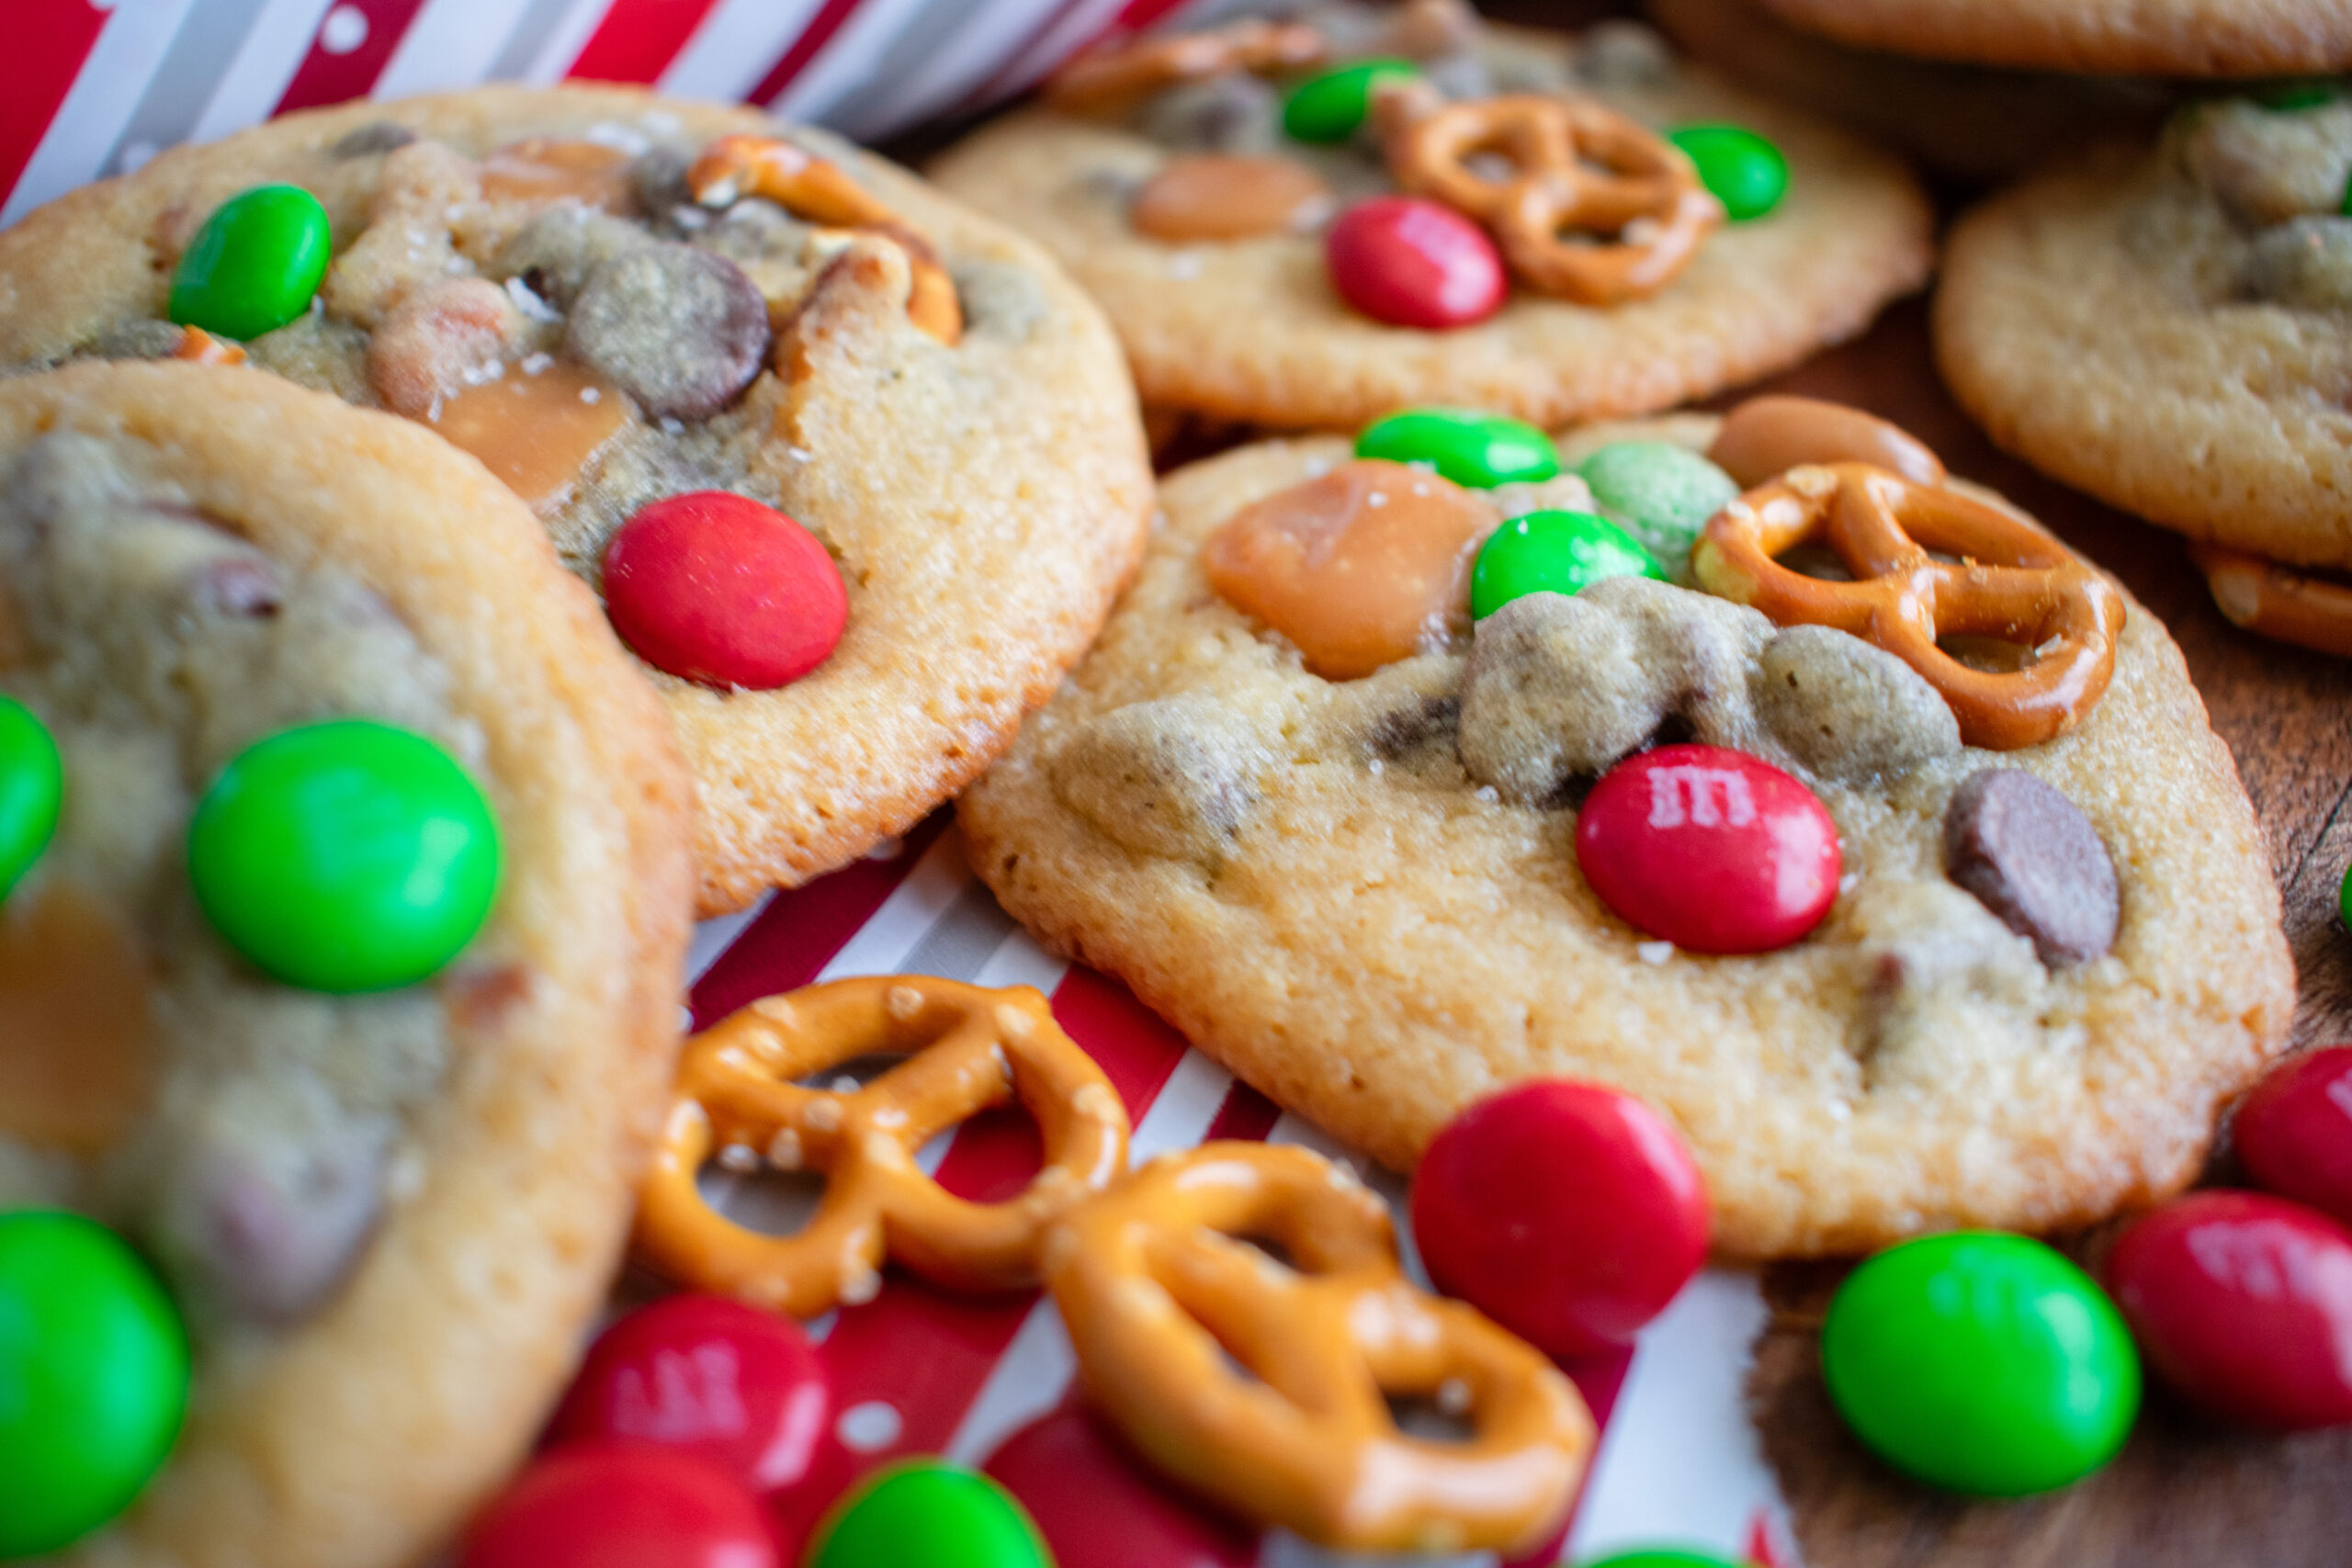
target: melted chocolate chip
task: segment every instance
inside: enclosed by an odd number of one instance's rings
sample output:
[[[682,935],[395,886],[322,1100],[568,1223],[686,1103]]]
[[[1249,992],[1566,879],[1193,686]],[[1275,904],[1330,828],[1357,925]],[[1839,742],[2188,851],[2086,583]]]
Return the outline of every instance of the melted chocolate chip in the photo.
[[[376,121],[360,126],[339,140],[330,149],[330,156],[341,160],[389,152],[417,141],[417,133],[408,128],[390,121]]]
[[[1386,761],[1396,761],[1423,747],[1443,741],[1451,743],[1457,730],[1461,705],[1458,695],[1427,695],[1388,710],[1374,722],[1365,741],[1372,753]]]
[[[2104,954],[2112,945],[2120,916],[2120,896],[2111,857],[2090,823],[2064,794],[2030,773],[2010,769],[1985,769],[1969,777],[1952,797],[1943,823],[1946,873],[2016,931],[2030,938],[2045,964],[2087,961]]]
[[[569,333],[571,351],[628,392],[650,415],[697,419],[718,412],[758,376],[771,338],[765,301],[742,269],[719,255],[682,243],[663,243],[616,255],[594,269],[573,308]]]

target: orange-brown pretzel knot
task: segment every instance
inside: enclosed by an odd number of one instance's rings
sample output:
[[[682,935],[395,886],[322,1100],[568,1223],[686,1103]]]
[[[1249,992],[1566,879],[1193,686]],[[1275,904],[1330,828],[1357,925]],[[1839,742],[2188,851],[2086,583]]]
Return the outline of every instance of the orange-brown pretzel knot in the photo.
[[[1096,113],[1115,109],[1169,86],[1243,72],[1266,75],[1313,65],[1326,58],[1327,43],[1320,32],[1309,26],[1250,19],[1199,32],[1142,38],[1079,56],[1047,82],[1043,96],[1052,107],[1072,113]]]
[[[662,1145],[641,1195],[636,1247],[653,1267],[678,1281],[803,1317],[874,1295],[885,1255],[931,1280],[966,1289],[1011,1289],[1035,1283],[1038,1239],[1044,1225],[1124,1171],[1128,1124],[1122,1100],[1101,1070],[1055,1023],[1046,998],[1032,987],[990,989],[921,976],[840,980],[756,1001],[688,1041]],[[1044,1168],[1023,1192],[1002,1203],[977,1204],[949,1194],[916,1165],[915,1151],[938,1133],[1016,1095],[1036,1122],[1045,1149]],[[824,1194],[809,1224],[791,1237],[765,1235],[742,1228],[711,1210],[697,1191],[696,1173],[714,1152],[826,1176]],[[792,1081],[876,1053],[908,1057],[854,1093],[805,1087]]]
[[[1692,574],[1704,590],[1758,609],[1777,623],[1826,625],[1869,641],[1908,663],[1943,694],[1971,746],[2006,750],[2037,743],[2073,728],[2098,702],[2110,679],[2125,608],[2115,587],[2038,527],[1948,488],[1920,485],[1871,464],[1802,466],[1734,501],[1709,522],[1691,557]],[[2014,671],[1985,671],[1963,664],[1939,648],[1939,638],[1958,634],[1996,638],[2030,648],[2034,661]],[[1800,575],[1772,558],[1816,538],[1826,542],[1857,581],[1833,581]]]
[[[1190,1486],[1253,1519],[1283,1525],[1327,1547],[1377,1551],[1526,1550],[1555,1527],[1571,1501],[1595,1440],[1592,1419],[1575,1388],[1539,1353],[1464,1304],[1429,1297],[1402,1278],[1386,1207],[1347,1173],[1298,1146],[1216,1142],[1153,1162],[1111,1190],[1076,1208],[1046,1234],[1043,1271],[1075,1346],[1084,1388],[1154,1462]],[[1424,1440],[1398,1430],[1385,1395],[1425,1396],[1471,1428],[1463,1441]],[[1288,1267],[1234,1236],[1265,1238],[1289,1254]],[[1261,1382],[1230,1371],[1227,1352]]]
[[[950,347],[960,341],[964,322],[954,284],[927,241],[907,227],[895,210],[865,190],[836,164],[780,139],[733,133],[711,142],[689,170],[686,184],[699,204],[721,208],[744,196],[762,197],[814,223],[829,227],[869,230],[888,235],[906,251],[913,281],[907,313],[919,329]]]
[[[1425,98],[1400,97],[1380,116],[1392,175],[1406,190],[1436,198],[1481,221],[1494,233],[1514,274],[1534,289],[1584,304],[1607,305],[1653,295],[1680,273],[1724,214],[1683,152],[1625,117],[1591,101],[1524,95],[1427,107]],[[1500,155],[1513,166],[1508,177],[1491,178],[1471,166],[1480,153]],[[1562,237],[1572,232],[1614,237],[1602,244]]]
[[[2263,558],[2210,544],[2192,543],[2189,554],[2207,579],[2216,604],[2231,622],[2259,636],[2335,655],[2352,656],[2352,587],[2323,578],[2308,576]]]

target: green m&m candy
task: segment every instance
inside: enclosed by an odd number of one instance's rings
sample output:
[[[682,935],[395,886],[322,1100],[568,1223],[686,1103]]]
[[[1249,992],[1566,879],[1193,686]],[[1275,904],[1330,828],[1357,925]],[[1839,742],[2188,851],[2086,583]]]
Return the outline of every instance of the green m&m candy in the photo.
[[[1430,465],[1440,476],[1460,486],[1482,489],[1520,482],[1542,482],[1559,472],[1557,453],[1548,437],[1535,426],[1515,420],[1468,411],[1431,408],[1404,411],[1369,425],[1359,436],[1354,449],[1358,457]]]
[[[1342,66],[1307,80],[1294,90],[1283,105],[1283,122],[1285,134],[1299,141],[1325,144],[1341,142],[1354,134],[1368,116],[1373,89],[1382,82],[1407,79],[1419,73],[1411,62],[1398,59],[1376,59]]]
[[[1592,583],[1614,576],[1644,576],[1663,581],[1664,574],[1657,562],[1640,543],[1612,523],[1589,513],[1541,510],[1504,523],[1482,545],[1474,563],[1471,582],[1471,607],[1474,619],[1483,619],[1510,602],[1529,593],[1548,591],[1571,596]]]
[[[806,1558],[806,1568],[873,1568],[901,1564],[929,1568],[1052,1568],[1052,1560],[1035,1526],[1017,1502],[990,1478],[944,1461],[919,1460],[884,1469],[851,1493],[817,1532]]]
[[[298,186],[268,185],[246,190],[219,207],[205,222],[175,269],[167,312],[172,321],[241,341],[255,338],[292,321],[305,312],[329,265],[331,247],[328,218],[316,197]]]
[[[285,730],[259,741],[229,763],[198,804],[188,829],[188,864],[195,893],[220,934],[254,964],[285,984],[332,993],[370,992],[412,984],[435,973],[463,948],[486,919],[497,888],[501,853],[497,826],[482,792],[460,764],[436,743],[412,732],[368,720],[336,720]]]
[[[1679,561],[1686,556],[1704,524],[1740,492],[1740,487],[1722,468],[1697,453],[1668,441],[1630,441],[1609,444],[1589,456],[1577,468],[1603,513],[1625,528],[1660,558]]]
[[[107,1522],[130,1503],[163,1461],[183,1421],[190,1379],[187,1337],[175,1309],[150,1269],[111,1230],[75,1215],[49,1210],[0,1213],[0,1560],[28,1556],[59,1549]]]
[[[0,897],[5,897],[44,851],[59,820],[63,791],[62,761],[56,743],[40,718],[14,699],[0,694]]]
[[[1783,155],[1768,139],[1740,127],[1701,124],[1674,130],[1667,138],[1690,158],[1703,185],[1722,204],[1732,221],[1744,221],[1767,215],[1779,205],[1788,186],[1789,170]]]
[[[2348,931],[2352,931],[2352,866],[2347,866],[2345,878],[2339,891],[2339,913],[2341,920]]]
[[[1737,1568],[1735,1564],[1724,1559],[1708,1553],[1666,1549],[1632,1551],[1586,1562],[1580,1568]]]
[[[2018,1235],[1969,1232],[1919,1238],[1878,1254],[1850,1275],[1833,1300],[1820,1341],[1823,1372],[1831,1398],[1855,1434],[1889,1463],[1930,1484],[1970,1495],[2013,1497],[2069,1484],[2107,1462],[2125,1442],[2140,1402],[2142,1374],[2124,1320],[2104,1292],[2075,1265],[2042,1243]]]

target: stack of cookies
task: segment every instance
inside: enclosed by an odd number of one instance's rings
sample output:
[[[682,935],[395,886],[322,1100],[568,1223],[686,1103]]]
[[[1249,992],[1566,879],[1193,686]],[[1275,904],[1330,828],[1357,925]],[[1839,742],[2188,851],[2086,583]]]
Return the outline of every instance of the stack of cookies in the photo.
[[[1900,427],[1837,403],[1724,395],[1862,331],[1935,265],[1929,198],[1877,139],[1730,84],[1627,20],[1569,35],[1488,22],[1457,0],[1332,1],[1093,51],[913,175],[824,133],[616,87],[496,88],[300,113],[61,198],[0,239],[0,1560],[392,1568],[446,1550],[526,1455],[628,1244],[670,1280],[804,1319],[870,1301],[888,1263],[956,1292],[1052,1287],[1095,1400],[1194,1495],[1337,1550],[1555,1551],[1594,1441],[1582,1400],[1544,1359],[1628,1339],[1700,1261],[1848,1257],[1955,1228],[2067,1232],[2173,1195],[2202,1169],[2222,1113],[2284,1045],[2296,985],[2259,825],[2166,629],[2114,579]],[[1959,222],[1934,311],[1944,372],[1995,438],[2065,480],[2190,535],[2233,620],[2352,653],[2352,492],[2341,310],[2352,302],[2352,100],[2301,85],[2178,109],[2157,139],[2030,179]],[[1439,1302],[1406,1280],[1385,1209],[1318,1156],[1218,1146],[1130,1174],[1119,1094],[1035,996],[909,976],[767,998],[679,1048],[689,926],[850,864],[954,799],[974,871],[1039,942],[1111,974],[1238,1077],[1399,1173],[1530,1083],[1576,1079],[1642,1146],[1686,1256],[1655,1301],[1556,1337],[1473,1256]],[[1788,34],[2016,69],[2161,75],[2334,71],[2352,60],[2352,8],[2308,5],[1755,0]],[[995,1530],[985,1568],[1050,1561],[1009,1503],[895,1524],[877,1486],[808,1536],[817,1568],[918,1560]],[[586,1562],[577,1501],[658,1478],[540,1466],[469,1534],[467,1568]],[[933,1134],[1017,1100],[1041,1128],[1046,1169],[989,1203],[949,1197],[917,1157]],[[810,1231],[779,1243],[710,1214],[696,1182],[708,1163],[830,1178]],[[731,1566],[804,1550],[744,1497],[808,1473],[780,1431],[715,1484]],[[669,1332],[622,1326],[557,1426],[629,1429]],[[1989,91],[2057,126],[2132,126],[2158,96],[2010,77]],[[1381,1490],[1263,1438],[1342,1413]],[[751,1319],[728,1342],[808,1378],[807,1342]],[[1469,1425],[1452,1450],[1389,1423],[1384,1393]],[[1659,6],[1694,37],[1750,25],[1736,0]],[[1977,177],[2035,151],[1948,139]],[[910,1058],[870,1090],[833,1081],[866,1053]],[[1147,434],[1164,449],[1227,448],[1153,479]],[[1968,69],[1917,77],[1974,116]],[[1372,1368],[1312,1372],[1340,1337]]]

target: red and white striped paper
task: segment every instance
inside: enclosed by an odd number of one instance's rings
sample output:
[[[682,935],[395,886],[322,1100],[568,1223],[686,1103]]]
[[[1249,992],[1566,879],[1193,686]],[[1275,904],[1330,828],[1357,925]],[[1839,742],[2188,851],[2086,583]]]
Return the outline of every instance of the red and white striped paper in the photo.
[[[1135,1127],[1136,1159],[1222,1137],[1301,1143],[1351,1164],[1402,1215],[1402,1185],[1231,1077],[1111,979],[1048,955],[1010,919],[967,867],[959,836],[944,812],[888,852],[699,931],[692,1021],[704,1027],[758,997],[823,980],[868,974],[920,973],[992,986],[1029,984],[1047,993],[1060,1025],[1099,1062],[1125,1099]],[[1603,1425],[1603,1438],[1564,1562],[1638,1545],[1682,1544],[1768,1564],[1792,1564],[1780,1500],[1743,1409],[1742,1382],[1764,1308],[1752,1274],[1710,1269],[1690,1286],[1632,1351],[1568,1366]],[[1004,1439],[1070,1396],[1072,1352],[1051,1303],[1035,1296],[968,1298],[934,1291],[893,1272],[877,1298],[816,1325],[835,1390],[836,1426],[808,1481],[775,1502],[789,1526],[812,1521],[851,1480],[902,1454],[935,1453],[980,1465]],[[980,1201],[1010,1196],[1036,1167],[1035,1136],[1023,1118],[1005,1113],[978,1119],[923,1151],[925,1162],[952,1191]],[[1272,1537],[1260,1548],[1261,1568],[1354,1568],[1440,1561],[1340,1558]],[[714,1198],[749,1219],[759,1193],[718,1175]],[[1196,1568],[1193,1557],[1156,1561],[1147,1534],[1121,1568]],[[1446,1568],[1494,1568],[1488,1554],[1442,1560]]]

